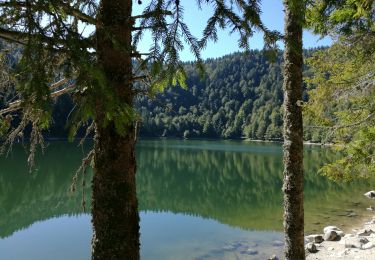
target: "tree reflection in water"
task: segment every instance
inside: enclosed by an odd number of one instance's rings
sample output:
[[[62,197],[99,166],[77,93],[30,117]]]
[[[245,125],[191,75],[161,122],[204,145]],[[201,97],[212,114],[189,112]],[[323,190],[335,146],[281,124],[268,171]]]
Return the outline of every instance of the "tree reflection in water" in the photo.
[[[142,140],[137,149],[138,165],[137,186],[140,211],[164,211],[180,213],[214,219],[222,223],[248,230],[269,230],[282,231],[282,167],[281,146],[277,144],[265,144],[230,141],[222,141]],[[44,155],[38,157],[37,169],[28,174],[27,155],[21,147],[16,147],[8,159],[0,158],[0,237],[8,237],[18,230],[23,229],[36,222],[63,215],[75,215],[83,213],[81,205],[82,193],[79,188],[73,195],[69,192],[72,176],[79,165],[82,152],[76,145],[64,142],[52,142]],[[359,216],[363,216],[368,202],[361,194],[369,188],[370,181],[347,184],[338,184],[328,181],[325,177],[315,174],[320,165],[335,158],[335,154],[326,148],[314,147],[306,147],[305,152],[305,188],[306,228],[307,232],[320,229],[323,224],[348,222],[350,218],[345,217],[347,210],[355,210]],[[90,202],[90,187],[88,184],[84,194],[86,201]],[[86,182],[90,183],[91,174],[89,171]]]

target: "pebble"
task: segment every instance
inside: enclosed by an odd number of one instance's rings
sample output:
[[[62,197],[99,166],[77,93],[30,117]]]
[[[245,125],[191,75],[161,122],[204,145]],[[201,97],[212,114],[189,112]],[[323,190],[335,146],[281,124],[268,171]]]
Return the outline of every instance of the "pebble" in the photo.
[[[360,230],[357,234],[359,236],[368,236],[374,233],[375,233],[374,231],[368,228]]]
[[[305,237],[308,242],[321,243],[324,241],[324,240],[322,235],[314,234],[313,235],[309,235]]]
[[[338,254],[338,256],[344,256],[349,254],[350,250],[351,249],[346,248],[346,249]]]
[[[352,238],[349,238],[345,239],[345,248],[357,248],[361,249],[362,248],[364,244],[368,243],[370,241],[367,238],[363,237],[356,237]]]
[[[324,240],[327,241],[334,241],[338,239],[339,238],[341,237],[335,232],[337,231],[331,230],[327,230],[329,231],[325,232],[324,236]]]
[[[329,231],[329,230],[340,231],[342,230],[340,229],[336,226],[328,226],[324,228],[323,231],[325,233]]]
[[[362,249],[369,249],[374,247],[374,244],[371,242],[369,242],[365,244],[362,246]]]
[[[308,243],[305,247],[306,250],[311,253],[315,253],[318,252],[316,245],[314,243],[310,242],[311,243]]]
[[[365,196],[372,199],[375,198],[375,191],[373,190],[371,191],[369,191],[364,194],[364,196]]]
[[[284,246],[284,242],[277,240],[276,240],[272,242],[272,246],[279,247]]]

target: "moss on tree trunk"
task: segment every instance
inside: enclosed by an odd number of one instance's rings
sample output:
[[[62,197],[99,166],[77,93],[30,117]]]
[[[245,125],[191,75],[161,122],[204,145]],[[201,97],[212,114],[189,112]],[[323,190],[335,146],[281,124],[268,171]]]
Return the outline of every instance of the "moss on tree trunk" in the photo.
[[[284,159],[284,183],[283,187],[284,197],[284,220],[285,242],[285,251],[286,259],[291,260],[300,260],[305,259],[304,240],[304,218],[303,195],[303,133],[302,110],[300,103],[302,99],[302,68],[303,64],[302,47],[302,24],[304,12],[304,1],[294,0],[284,0],[285,12],[285,40],[284,61],[284,82],[283,86],[284,92]]]
[[[116,128],[114,122],[104,123],[106,117],[101,97],[97,97],[96,106],[97,117],[95,122],[96,128],[94,151],[95,149],[92,203],[92,220],[94,231],[92,243],[92,259],[98,260],[121,259],[139,259],[139,219],[135,179],[136,170],[134,124],[130,122],[120,134]],[[131,18],[132,0],[102,0],[100,6],[97,25],[98,61],[106,76],[106,86],[124,106],[133,107],[132,83],[131,42],[131,31],[132,25]]]

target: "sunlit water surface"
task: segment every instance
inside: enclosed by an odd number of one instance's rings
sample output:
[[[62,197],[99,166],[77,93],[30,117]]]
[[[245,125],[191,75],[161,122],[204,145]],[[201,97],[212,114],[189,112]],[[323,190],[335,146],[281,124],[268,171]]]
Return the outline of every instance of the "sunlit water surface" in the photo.
[[[282,219],[282,147],[278,144],[226,141],[143,140],[138,144],[137,151],[138,168],[137,185],[141,222],[141,258],[146,260],[209,259],[265,259],[274,254],[281,256],[283,248]],[[30,173],[26,163],[27,155],[21,146],[16,146],[8,159],[0,158],[0,260],[43,260],[90,259],[90,245],[92,232],[90,215],[81,206],[82,199],[90,202],[90,189],[89,185],[73,194],[69,192],[72,177],[84,153],[89,150],[89,146],[82,149],[65,142],[51,142],[44,155],[37,159],[37,169]],[[335,153],[326,148],[305,147],[305,224],[306,233],[321,232],[322,227],[329,224],[338,225],[348,230],[370,214],[364,209],[372,203],[361,194],[372,187],[375,182],[369,180],[346,184],[334,184],[316,173],[321,164],[335,159]],[[85,178],[89,184],[91,172]]]

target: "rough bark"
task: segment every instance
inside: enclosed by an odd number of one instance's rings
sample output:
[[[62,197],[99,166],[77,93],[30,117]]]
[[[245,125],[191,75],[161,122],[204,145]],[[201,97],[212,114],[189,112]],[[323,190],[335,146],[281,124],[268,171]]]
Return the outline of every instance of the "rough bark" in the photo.
[[[283,187],[284,197],[284,221],[285,243],[285,251],[286,259],[291,260],[298,260],[305,259],[304,240],[304,218],[303,195],[303,133],[302,110],[300,103],[302,99],[302,68],[303,64],[302,49],[302,25],[304,10],[304,1],[294,0],[284,0],[285,14],[285,30],[284,71],[284,82],[283,86],[284,92],[284,170],[284,183]]]
[[[134,124],[130,123],[123,133],[118,133],[113,122],[103,124],[105,116],[101,99],[98,96],[96,112],[97,116],[95,123],[96,127],[94,150],[95,150],[92,204],[92,220],[94,231],[92,243],[92,259],[98,260],[119,259],[139,259],[139,217],[136,193],[135,176],[136,170]],[[113,91],[121,104],[132,106],[133,99],[131,79],[132,75],[131,50],[131,18],[132,0],[102,0],[97,21],[97,45],[98,62],[105,74],[109,91]]]

